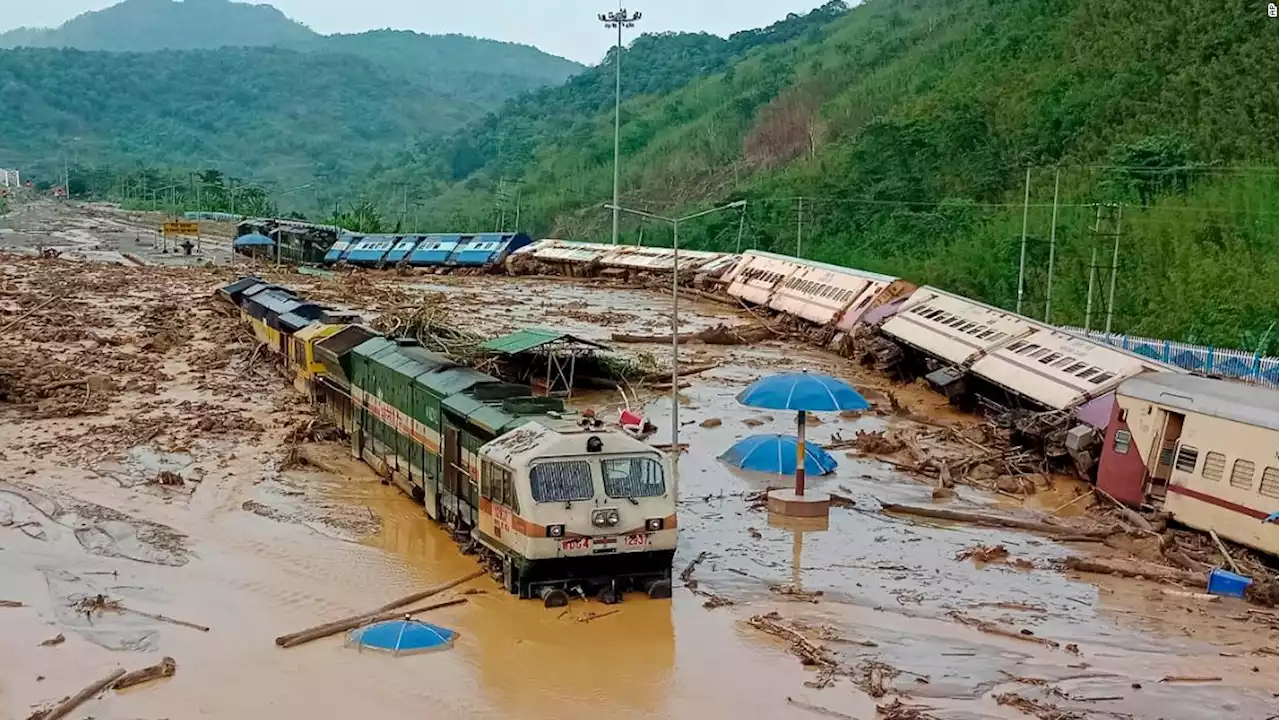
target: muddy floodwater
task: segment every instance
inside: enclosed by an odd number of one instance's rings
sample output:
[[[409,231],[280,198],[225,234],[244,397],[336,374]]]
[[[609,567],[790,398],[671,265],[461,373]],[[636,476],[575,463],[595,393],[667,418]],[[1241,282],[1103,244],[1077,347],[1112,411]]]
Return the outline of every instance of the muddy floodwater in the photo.
[[[345,647],[341,635],[286,650],[274,646],[274,637],[359,611],[472,571],[477,566],[411,502],[332,442],[303,442],[301,462],[287,462],[289,434],[311,418],[311,409],[206,296],[235,273],[226,269],[128,268],[8,257],[0,260],[0,324],[59,292],[95,342],[52,330],[66,318],[35,319],[0,342],[0,353],[39,353],[24,365],[59,364],[112,375],[113,383],[86,380],[40,401],[0,409],[0,599],[23,604],[0,608],[0,718],[24,718],[120,667],[133,670],[172,656],[179,667],[174,677],[90,700],[70,717],[119,718],[856,718],[870,720],[895,700],[926,714],[894,718],[1163,718],[1274,718],[1277,703],[1276,614],[1230,599],[1211,602],[1164,593],[1155,582],[1064,574],[1054,560],[1098,549],[1027,533],[884,515],[879,503],[934,503],[930,487],[878,459],[835,450],[840,468],[810,485],[854,501],[833,509],[827,527],[794,527],[752,507],[743,496],[787,480],[730,470],[715,458],[739,438],[762,432],[794,432],[794,418],[739,407],[733,396],[750,381],[770,372],[807,368],[845,376],[879,406],[889,391],[914,414],[942,424],[968,422],[923,388],[891,384],[833,355],[774,342],[732,347],[684,347],[684,364],[717,364],[681,388],[680,532],[675,574],[693,566],[669,602],[632,595],[615,607],[578,599],[562,610],[513,599],[486,576],[465,584],[467,602],[422,616],[461,633],[449,651],[398,657]],[[469,328],[487,335],[531,325],[557,327],[606,343],[613,332],[660,335],[669,328],[670,297],[654,290],[538,280],[383,276],[377,281],[405,292],[454,296]],[[773,617],[825,646],[843,669],[828,681],[793,654],[790,643],[751,625],[758,616]],[[910,422],[871,411],[854,417],[821,415],[807,430],[821,444]],[[685,300],[681,330],[757,322],[744,312]],[[628,395],[660,429],[653,442],[669,440],[670,395],[643,390]],[[957,486],[956,504],[1009,509],[1010,497]],[[1008,549],[1009,561],[983,563],[955,558],[969,547],[998,544]],[[625,401],[617,392],[596,392],[573,401],[612,414]],[[667,363],[669,345],[616,346],[627,357]],[[135,612],[81,612],[79,602],[100,594]],[[1054,486],[1034,502],[1043,510],[1072,500],[1070,486]],[[320,291],[323,280],[284,272],[275,280]],[[1022,639],[983,631],[981,623],[1012,629]],[[21,378],[48,388],[51,380],[32,371]],[[180,486],[154,482],[163,472],[182,477]],[[207,631],[152,618],[156,615],[209,627]]]

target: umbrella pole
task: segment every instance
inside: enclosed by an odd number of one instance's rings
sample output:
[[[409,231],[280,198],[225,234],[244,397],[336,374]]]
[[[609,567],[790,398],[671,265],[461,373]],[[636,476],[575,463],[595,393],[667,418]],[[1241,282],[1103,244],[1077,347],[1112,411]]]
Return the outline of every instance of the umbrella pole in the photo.
[[[803,497],[805,489],[805,442],[806,420],[806,411],[800,410],[797,415],[797,465],[795,479],[795,494]]]

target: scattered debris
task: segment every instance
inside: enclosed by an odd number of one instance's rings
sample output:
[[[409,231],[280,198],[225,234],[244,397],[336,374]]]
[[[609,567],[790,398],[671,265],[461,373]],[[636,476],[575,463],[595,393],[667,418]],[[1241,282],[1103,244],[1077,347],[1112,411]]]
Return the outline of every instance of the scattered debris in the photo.
[[[718,418],[711,418],[704,420],[700,423],[700,427],[705,428],[713,428],[721,426],[722,420]]]
[[[1082,572],[1088,572],[1165,581],[1200,587],[1207,586],[1207,573],[1200,573],[1177,569],[1153,563],[1132,559],[1102,558],[1089,558],[1077,556],[1070,556],[1065,559],[1064,565],[1067,569]]]
[[[444,606],[466,602],[466,598],[459,598],[423,607],[413,611],[398,611],[397,609],[440,593],[485,574],[488,571],[482,568],[450,581],[387,603],[366,613],[355,615],[309,628],[305,630],[277,637],[274,642],[279,646],[288,648],[384,619],[388,620]]]
[[[787,697],[786,702],[791,705],[826,717],[836,718],[839,720],[859,720],[853,716],[825,708],[802,701]]]
[[[183,477],[177,473],[169,470],[164,470],[152,479],[150,483],[162,486],[181,486],[185,484]]]
[[[72,696],[62,701],[53,707],[47,710],[38,711],[29,716],[28,720],[58,720],[65,717],[87,700],[107,690],[121,677],[127,672],[123,669],[118,669],[102,679],[91,684]]]
[[[684,585],[692,590],[696,590],[698,586],[697,580],[692,577],[697,565],[704,561],[708,556],[708,552],[702,550],[681,572],[679,576]]]
[[[993,622],[970,617],[956,611],[952,611],[948,614],[958,622],[975,628],[983,632],[1017,640],[1036,643],[1051,648],[1057,648],[1061,645],[1054,640],[1038,637],[1030,629],[1014,630],[1002,627]]]
[[[23,602],[19,601],[7,600],[0,600],[0,608],[16,608],[25,606]]]
[[[621,611],[615,609],[603,612],[588,612],[575,618],[576,621],[582,623],[588,623],[592,621],[618,613]]]
[[[1160,683],[1197,683],[1220,682],[1224,679],[1220,676],[1188,676],[1168,675],[1161,678]]]
[[[176,661],[171,657],[166,656],[158,663],[123,675],[115,682],[113,687],[117,691],[158,679],[172,677],[176,671]]]
[[[1009,552],[1003,544],[991,546],[985,545],[978,545],[956,553],[955,560],[965,560],[972,559],[976,562],[981,563],[988,563],[997,562],[1003,560],[1009,556]]]
[[[1066,534],[1088,538],[1104,538],[1113,532],[1109,529],[1083,528],[1055,525],[1040,521],[943,508],[913,506],[881,502],[882,512],[904,514],[970,523],[994,527],[1006,527],[1041,532],[1053,535],[1061,535]]]
[[[1085,716],[1081,713],[1061,709],[1055,705],[1026,698],[1014,692],[1008,692],[995,697],[998,704],[1014,707],[1022,712],[1036,717],[1042,720],[1083,720]]]
[[[899,698],[895,698],[891,703],[884,705],[877,705],[876,710],[882,720],[935,720],[934,716],[928,713],[929,708],[905,704]]]
[[[806,591],[795,585],[788,583],[789,584],[773,585],[770,586],[770,591],[776,594],[782,595],[794,600],[813,603],[819,603],[819,598],[823,595],[823,591]]]
[[[41,642],[38,646],[47,647],[56,646],[62,644],[66,639],[62,633],[58,633],[58,634],[48,639]]]

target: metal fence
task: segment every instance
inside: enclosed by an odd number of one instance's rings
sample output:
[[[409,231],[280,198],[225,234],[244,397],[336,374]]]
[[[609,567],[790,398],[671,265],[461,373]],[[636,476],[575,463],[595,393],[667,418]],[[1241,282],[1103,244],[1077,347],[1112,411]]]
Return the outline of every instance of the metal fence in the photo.
[[[1264,356],[1239,350],[1219,348],[1089,330],[1075,327],[1063,327],[1068,332],[1117,347],[1194,372],[1212,376],[1240,380],[1274,388],[1280,385],[1280,358]]]

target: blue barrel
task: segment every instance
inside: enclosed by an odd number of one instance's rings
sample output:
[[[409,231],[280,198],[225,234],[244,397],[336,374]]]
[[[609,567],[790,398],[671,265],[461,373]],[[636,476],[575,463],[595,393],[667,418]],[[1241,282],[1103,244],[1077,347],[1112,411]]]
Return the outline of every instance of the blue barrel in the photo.
[[[1246,589],[1253,581],[1249,578],[1221,569],[1213,569],[1209,576],[1207,591],[1211,594],[1233,597],[1244,597]]]

